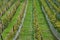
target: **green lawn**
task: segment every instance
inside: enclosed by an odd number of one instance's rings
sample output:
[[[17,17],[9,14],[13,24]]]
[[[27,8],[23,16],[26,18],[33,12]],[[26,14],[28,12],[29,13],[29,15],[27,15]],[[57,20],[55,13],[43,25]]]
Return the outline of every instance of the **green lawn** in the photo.
[[[33,33],[32,22],[32,0],[30,0],[29,2],[28,0],[28,5],[26,15],[23,25],[22,29],[21,30],[20,35],[18,39],[19,40],[32,40],[33,38],[32,37]]]
[[[2,35],[4,39],[11,30],[12,30],[13,26],[17,21],[19,15],[22,8],[22,3],[21,3],[16,12],[10,23],[9,23],[7,28],[6,28],[2,34]]]
[[[44,16],[41,9],[41,6],[40,6],[38,1],[36,0],[35,2],[36,6],[37,14],[38,15],[39,27],[41,31],[43,40],[54,40],[54,36],[52,35],[48,25],[47,24]]]

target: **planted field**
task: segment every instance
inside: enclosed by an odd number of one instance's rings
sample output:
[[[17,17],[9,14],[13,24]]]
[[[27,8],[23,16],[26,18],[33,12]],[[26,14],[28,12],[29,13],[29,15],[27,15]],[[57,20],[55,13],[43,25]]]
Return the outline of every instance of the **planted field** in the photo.
[[[55,1],[56,0],[0,0],[0,40],[60,40],[60,9],[59,0]]]

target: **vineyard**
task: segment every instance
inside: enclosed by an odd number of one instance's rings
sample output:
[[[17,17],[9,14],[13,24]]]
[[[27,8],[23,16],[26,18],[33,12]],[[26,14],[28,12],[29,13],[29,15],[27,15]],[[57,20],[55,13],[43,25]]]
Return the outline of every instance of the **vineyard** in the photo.
[[[0,40],[60,40],[60,0],[0,0]]]

